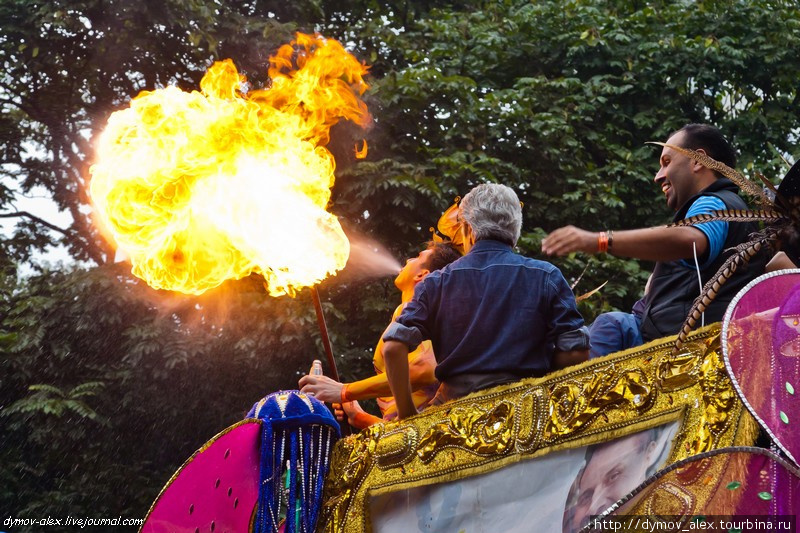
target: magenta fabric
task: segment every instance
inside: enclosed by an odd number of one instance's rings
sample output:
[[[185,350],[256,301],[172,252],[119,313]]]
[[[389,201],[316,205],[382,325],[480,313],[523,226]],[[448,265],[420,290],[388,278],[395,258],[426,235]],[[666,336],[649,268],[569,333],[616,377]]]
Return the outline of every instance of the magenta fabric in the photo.
[[[259,449],[261,422],[257,421],[248,421],[229,428],[206,444],[187,461],[157,499],[142,528],[140,533],[183,533],[210,532],[247,533],[258,495]]]
[[[760,277],[739,293],[729,308],[723,323],[723,334],[726,340],[723,349],[726,366],[737,390],[749,409],[767,431],[772,439],[796,465],[800,454],[800,271],[784,271]]]

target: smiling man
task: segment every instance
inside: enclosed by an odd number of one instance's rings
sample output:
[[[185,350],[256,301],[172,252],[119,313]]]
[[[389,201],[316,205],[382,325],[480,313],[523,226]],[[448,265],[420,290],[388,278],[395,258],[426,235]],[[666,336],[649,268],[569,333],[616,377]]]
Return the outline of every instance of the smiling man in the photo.
[[[715,221],[690,227],[659,227],[620,231],[591,232],[572,226],[557,229],[542,241],[542,250],[549,255],[563,255],[577,251],[588,253],[608,252],[615,255],[657,262],[644,296],[634,307],[634,313],[607,313],[599,316],[590,329],[591,350],[590,357],[597,357],[678,332],[693,302],[700,292],[694,260],[695,252],[703,284],[714,275],[730,253],[730,249],[747,240],[747,236],[756,229],[753,225]],[[654,180],[664,194],[668,207],[675,211],[674,221],[722,209],[746,209],[746,204],[737,194],[738,188],[730,181],[714,171],[668,147],[664,147],[660,156],[660,166]],[[735,151],[717,128],[703,124],[688,124],[672,134],[665,144],[698,151],[733,168],[736,163]],[[705,313],[705,323],[720,321],[731,299],[745,284],[763,271],[763,260],[757,257],[746,267],[740,267],[735,276],[725,284]]]
[[[636,488],[660,468],[671,448],[670,443],[674,433],[670,428],[654,428],[618,439],[594,445],[587,449],[585,465],[578,474],[570,490],[564,514],[563,531],[567,533],[575,533],[588,524],[591,517],[601,514]]]

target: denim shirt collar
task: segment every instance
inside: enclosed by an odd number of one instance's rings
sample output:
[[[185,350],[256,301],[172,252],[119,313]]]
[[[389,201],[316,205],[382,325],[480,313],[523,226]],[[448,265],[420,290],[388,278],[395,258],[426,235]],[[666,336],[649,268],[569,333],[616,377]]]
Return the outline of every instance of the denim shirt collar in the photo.
[[[513,251],[511,246],[500,241],[489,239],[483,239],[476,242],[470,250],[469,253],[470,254],[474,252],[493,251]]]

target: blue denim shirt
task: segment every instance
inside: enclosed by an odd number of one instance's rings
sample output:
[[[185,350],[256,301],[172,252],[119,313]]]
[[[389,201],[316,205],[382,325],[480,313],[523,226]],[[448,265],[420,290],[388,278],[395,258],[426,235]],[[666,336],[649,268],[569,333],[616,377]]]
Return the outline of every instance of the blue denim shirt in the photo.
[[[574,294],[558,268],[547,262],[530,259],[515,253],[510,246],[494,240],[479,240],[468,254],[440,270],[431,273],[417,285],[413,299],[384,333],[383,341],[400,341],[413,350],[422,340],[431,339],[437,360],[436,377],[441,381],[463,374],[507,373],[522,377],[537,375],[551,368],[554,348],[563,351],[589,348],[589,340],[582,316],[577,309]]]

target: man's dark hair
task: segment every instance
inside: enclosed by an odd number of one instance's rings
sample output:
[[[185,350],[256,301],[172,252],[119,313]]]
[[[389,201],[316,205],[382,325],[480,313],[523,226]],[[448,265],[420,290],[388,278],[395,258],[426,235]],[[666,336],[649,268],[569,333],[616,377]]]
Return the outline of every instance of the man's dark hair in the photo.
[[[429,242],[427,249],[432,249],[432,251],[423,267],[432,272],[440,269],[461,257],[461,255],[457,248],[450,242],[438,242],[440,243]]]
[[[682,148],[686,148],[695,150],[699,149],[703,149],[708,156],[732,168],[735,168],[737,159],[735,150],[716,127],[706,124],[691,123],[684,126],[672,134],[683,132],[684,136]],[[722,177],[720,173],[715,172],[718,177]]]

